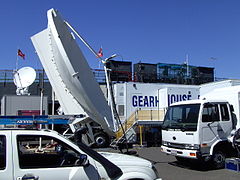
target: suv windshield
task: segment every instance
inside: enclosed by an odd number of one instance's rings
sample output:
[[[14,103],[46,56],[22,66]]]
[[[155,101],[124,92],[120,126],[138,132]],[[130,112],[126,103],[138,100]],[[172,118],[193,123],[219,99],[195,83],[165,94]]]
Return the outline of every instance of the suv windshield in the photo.
[[[197,129],[198,118],[200,106],[200,104],[190,104],[186,105],[181,105],[173,106],[169,107],[169,108],[165,116],[164,121],[162,127],[162,129],[166,130],[169,129],[176,129],[184,131],[196,131]]]

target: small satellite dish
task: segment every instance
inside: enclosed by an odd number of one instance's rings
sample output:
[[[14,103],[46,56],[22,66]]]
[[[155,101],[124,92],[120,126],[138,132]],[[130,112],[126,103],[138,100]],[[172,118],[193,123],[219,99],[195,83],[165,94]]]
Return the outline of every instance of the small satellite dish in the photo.
[[[24,67],[18,70],[19,71],[14,72],[14,83],[17,87],[16,93],[18,94],[16,95],[29,95],[28,91],[28,87],[35,81],[36,77],[36,72],[33,68],[29,67]]]

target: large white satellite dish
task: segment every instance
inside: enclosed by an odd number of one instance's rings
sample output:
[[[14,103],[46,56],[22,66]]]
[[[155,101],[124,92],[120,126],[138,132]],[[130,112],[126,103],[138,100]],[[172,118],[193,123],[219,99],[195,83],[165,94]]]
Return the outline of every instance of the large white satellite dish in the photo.
[[[84,114],[87,116],[86,121],[92,120],[101,125],[105,132],[113,136],[114,126],[114,120],[112,116],[111,108],[109,107],[105,98],[90,68],[86,59],[77,43],[69,30],[69,28],[57,10],[51,9],[47,12],[48,20],[48,28],[30,38],[32,39],[32,41],[49,80],[59,102],[65,115],[73,115]]]
[[[36,72],[33,68],[29,67],[24,67],[18,70],[19,71],[14,72],[14,83],[17,87],[16,94],[19,95],[29,95],[28,91],[28,87],[35,81],[36,77]]]

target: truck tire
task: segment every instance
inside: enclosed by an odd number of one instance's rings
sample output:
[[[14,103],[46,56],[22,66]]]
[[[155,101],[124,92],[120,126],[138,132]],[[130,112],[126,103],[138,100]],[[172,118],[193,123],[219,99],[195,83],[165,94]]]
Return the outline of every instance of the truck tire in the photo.
[[[219,169],[224,168],[225,164],[226,154],[223,152],[219,150],[216,150],[212,156],[212,162],[213,168]]]
[[[96,147],[101,148],[108,147],[109,145],[109,140],[108,136],[104,133],[96,133],[94,136],[95,141],[96,145]]]

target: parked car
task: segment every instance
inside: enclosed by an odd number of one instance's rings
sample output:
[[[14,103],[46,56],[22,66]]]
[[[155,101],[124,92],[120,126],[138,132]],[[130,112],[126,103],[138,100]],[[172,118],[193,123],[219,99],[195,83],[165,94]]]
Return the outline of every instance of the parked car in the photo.
[[[130,180],[148,180],[159,179],[155,167],[147,160],[133,156],[115,153],[103,152],[98,153],[87,146],[81,143],[77,145],[68,139],[54,131],[46,130],[34,130],[12,129],[4,129],[0,131],[0,178],[6,180],[27,180],[25,179],[32,180],[84,180],[107,179]]]

